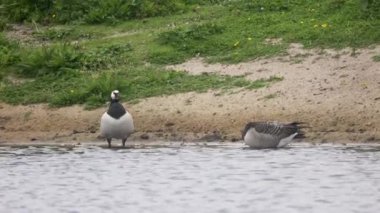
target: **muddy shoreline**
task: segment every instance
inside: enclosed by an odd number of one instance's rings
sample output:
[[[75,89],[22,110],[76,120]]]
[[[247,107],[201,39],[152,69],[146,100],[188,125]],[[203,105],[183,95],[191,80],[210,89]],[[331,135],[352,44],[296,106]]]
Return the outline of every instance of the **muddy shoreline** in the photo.
[[[0,120],[0,126],[1,130],[0,143],[32,143],[36,142],[63,143],[104,142],[99,133],[99,119],[105,108],[89,111],[83,109],[79,106],[52,109],[45,105],[21,106],[15,106],[0,104],[1,111]],[[238,110],[219,115],[213,111],[214,107],[202,113],[193,114],[191,110],[184,112],[174,109],[166,109],[161,112],[153,110],[142,111],[140,106],[132,106],[128,108],[134,116],[136,128],[136,132],[127,141],[164,141],[197,142],[210,142],[214,141],[237,142],[241,141],[240,132],[247,120],[245,113]],[[282,121],[297,120],[308,122],[311,128],[305,129],[306,137],[303,141],[316,142],[379,142],[380,137],[377,126],[370,126],[366,123],[358,126],[358,117],[353,114],[347,115],[326,116],[326,111],[313,112],[308,111],[300,113],[292,114],[272,113],[255,114],[256,120],[278,120]],[[341,119],[342,123],[337,123],[335,119]],[[313,115],[319,119],[312,119]],[[323,124],[329,124],[328,128]],[[146,105],[151,106],[151,104],[145,103]]]

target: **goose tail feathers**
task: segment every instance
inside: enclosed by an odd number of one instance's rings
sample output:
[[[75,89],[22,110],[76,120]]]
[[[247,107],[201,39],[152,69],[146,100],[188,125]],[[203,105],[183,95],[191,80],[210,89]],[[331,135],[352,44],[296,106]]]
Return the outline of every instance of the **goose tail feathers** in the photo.
[[[296,122],[292,122],[286,125],[294,126],[293,127],[297,128],[297,132],[298,134],[294,137],[297,138],[303,138],[307,137],[305,135],[305,129],[310,128],[310,126],[305,122],[304,122],[294,121]]]

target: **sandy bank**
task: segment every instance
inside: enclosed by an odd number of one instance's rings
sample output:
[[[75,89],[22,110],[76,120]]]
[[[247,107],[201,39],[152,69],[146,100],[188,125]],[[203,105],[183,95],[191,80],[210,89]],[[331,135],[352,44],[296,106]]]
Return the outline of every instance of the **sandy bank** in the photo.
[[[327,50],[306,50],[298,45],[291,45],[287,55],[268,59],[262,59],[234,65],[212,64],[205,64],[201,58],[193,59],[183,64],[167,67],[171,69],[182,70],[195,74],[206,72],[214,72],[227,75],[245,75],[247,79],[255,80],[275,75],[284,77],[283,81],[275,83],[270,87],[257,90],[236,89],[231,91],[210,91],[206,93],[189,93],[150,98],[133,105],[126,103],[124,104],[135,118],[136,133],[129,140],[200,141],[222,140],[229,141],[240,140],[240,131],[246,122],[253,120],[301,121],[309,123],[311,128],[306,130],[307,141],[356,141],[361,142],[380,141],[380,63],[373,61],[372,56],[380,54],[380,46],[352,51],[348,49],[339,51]],[[79,106],[75,106],[55,109],[43,104],[23,106],[13,106],[0,102],[0,142],[21,141],[54,141],[58,142],[67,141],[100,141],[99,134],[99,120],[106,107],[88,111]]]

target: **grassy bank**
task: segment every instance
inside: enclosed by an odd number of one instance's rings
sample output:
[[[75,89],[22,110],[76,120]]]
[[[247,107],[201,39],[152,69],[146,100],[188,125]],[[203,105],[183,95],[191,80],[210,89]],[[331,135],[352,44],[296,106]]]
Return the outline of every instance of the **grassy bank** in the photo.
[[[160,6],[146,0],[135,6],[116,0],[93,4],[93,9],[88,9],[92,1],[72,1],[71,8],[61,7],[52,3],[48,8],[43,7],[43,0],[39,6],[24,5],[27,9],[17,13],[18,7],[11,7],[18,16],[1,15],[9,21],[2,24],[4,31],[0,35],[0,100],[13,104],[48,103],[54,106],[65,106],[75,104],[85,104],[90,107],[97,107],[106,101],[110,91],[116,88],[123,92],[125,100],[131,101],[146,97],[192,91],[205,91],[211,89],[227,89],[238,87],[253,89],[264,87],[287,76],[280,76],[253,82],[245,80],[243,76],[231,77],[212,75],[193,76],[182,72],[168,71],[162,66],[183,62],[193,57],[200,56],[211,62],[235,63],[261,57],[283,54],[290,43],[302,43],[306,48],[320,47],[324,48],[363,47],[380,43],[380,4],[374,1],[349,0],[299,1],[250,1],[246,0],[234,1],[164,1]],[[24,27],[32,31],[24,42],[9,32],[11,22],[24,21]],[[1,1],[2,8],[9,7],[9,1]]]

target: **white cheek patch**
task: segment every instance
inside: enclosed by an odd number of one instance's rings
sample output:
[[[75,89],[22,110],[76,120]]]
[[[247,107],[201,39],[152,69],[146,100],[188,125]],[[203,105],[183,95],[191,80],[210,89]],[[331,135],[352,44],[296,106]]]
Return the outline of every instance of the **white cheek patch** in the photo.
[[[116,99],[116,95],[120,94],[119,93],[119,91],[118,90],[114,90],[111,94],[111,99]]]

